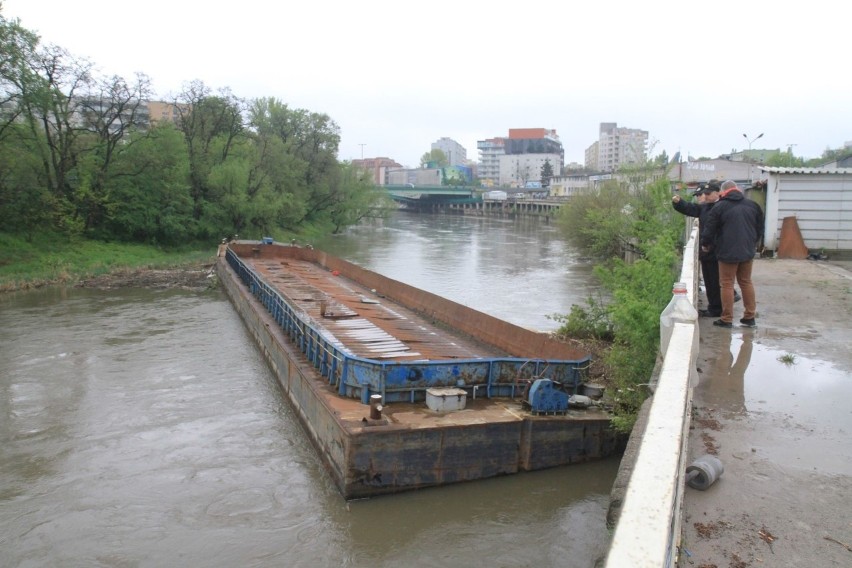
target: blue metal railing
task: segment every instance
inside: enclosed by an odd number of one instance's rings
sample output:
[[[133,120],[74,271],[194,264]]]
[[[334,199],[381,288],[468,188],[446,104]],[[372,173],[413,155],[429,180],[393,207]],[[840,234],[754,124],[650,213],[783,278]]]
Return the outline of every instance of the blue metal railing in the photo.
[[[307,314],[289,304],[279,291],[268,284],[232,251],[228,250],[225,259],[252,295],[264,306],[289,339],[318,371],[343,396],[360,399],[362,403],[369,404],[370,394],[382,394],[384,402],[412,402],[425,400],[426,389],[437,387],[456,387],[470,390],[472,397],[483,396],[487,398],[520,396],[528,381],[545,378],[561,383],[575,394],[581,380],[581,371],[589,365],[590,358],[575,360],[554,360],[499,357],[491,358],[393,362],[378,361],[354,355]]]

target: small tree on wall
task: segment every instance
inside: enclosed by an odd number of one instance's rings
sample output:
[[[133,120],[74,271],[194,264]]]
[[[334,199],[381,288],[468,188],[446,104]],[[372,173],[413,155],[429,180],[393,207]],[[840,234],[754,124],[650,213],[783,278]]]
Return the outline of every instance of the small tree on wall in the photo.
[[[542,188],[546,188],[549,187],[551,178],[553,177],[553,168],[551,164],[549,159],[546,159],[541,169],[541,173],[540,177]]]
[[[439,149],[433,149],[421,156],[420,165],[422,168],[429,167],[430,164],[434,164],[435,167],[445,167],[449,165],[448,159],[445,153]]]

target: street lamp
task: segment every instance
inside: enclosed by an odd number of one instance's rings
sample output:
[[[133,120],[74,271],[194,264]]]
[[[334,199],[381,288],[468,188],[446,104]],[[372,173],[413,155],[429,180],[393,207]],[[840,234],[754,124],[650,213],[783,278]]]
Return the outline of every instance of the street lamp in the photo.
[[[761,133],[753,139],[749,139],[749,137],[744,132],[743,137],[747,140],[748,144],[749,155],[747,156],[750,163],[752,163],[750,154],[752,143],[758,139],[764,136],[764,133]],[[749,167],[749,174],[750,180],[753,184],[752,164]]]
[[[764,133],[759,134],[759,135],[752,139],[747,138],[749,137],[744,132],[743,136],[748,142],[749,150],[750,152],[752,143],[758,139],[759,139],[764,136]]]

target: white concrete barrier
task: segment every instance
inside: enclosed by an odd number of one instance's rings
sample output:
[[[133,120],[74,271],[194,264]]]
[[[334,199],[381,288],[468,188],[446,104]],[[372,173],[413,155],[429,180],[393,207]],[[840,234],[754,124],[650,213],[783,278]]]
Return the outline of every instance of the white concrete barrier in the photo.
[[[697,324],[676,323],[662,366],[649,411],[645,432],[640,444],[629,480],[606,562],[606,568],[672,567],[676,565],[681,528],[683,491],[685,483],[686,449],[691,412],[692,388],[690,377],[695,375],[699,329]],[[699,246],[697,225],[695,223],[684,251],[681,281],[686,283],[690,300],[695,304],[699,280],[697,255]]]

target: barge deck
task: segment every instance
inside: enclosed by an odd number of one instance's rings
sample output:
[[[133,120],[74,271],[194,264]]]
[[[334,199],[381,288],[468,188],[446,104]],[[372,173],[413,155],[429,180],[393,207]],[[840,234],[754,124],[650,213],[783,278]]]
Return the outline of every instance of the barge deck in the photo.
[[[609,415],[595,408],[542,414],[531,412],[525,397],[532,381],[545,377],[575,393],[590,357],[543,334],[532,332],[312,249],[243,241],[223,247],[217,267],[223,286],[266,357],[337,486],[346,500],[533,470],[602,458],[620,451],[623,441],[609,427]],[[451,392],[462,394],[462,407],[449,411],[436,410],[427,403],[430,393]],[[383,407],[377,417],[374,403],[379,395]]]

